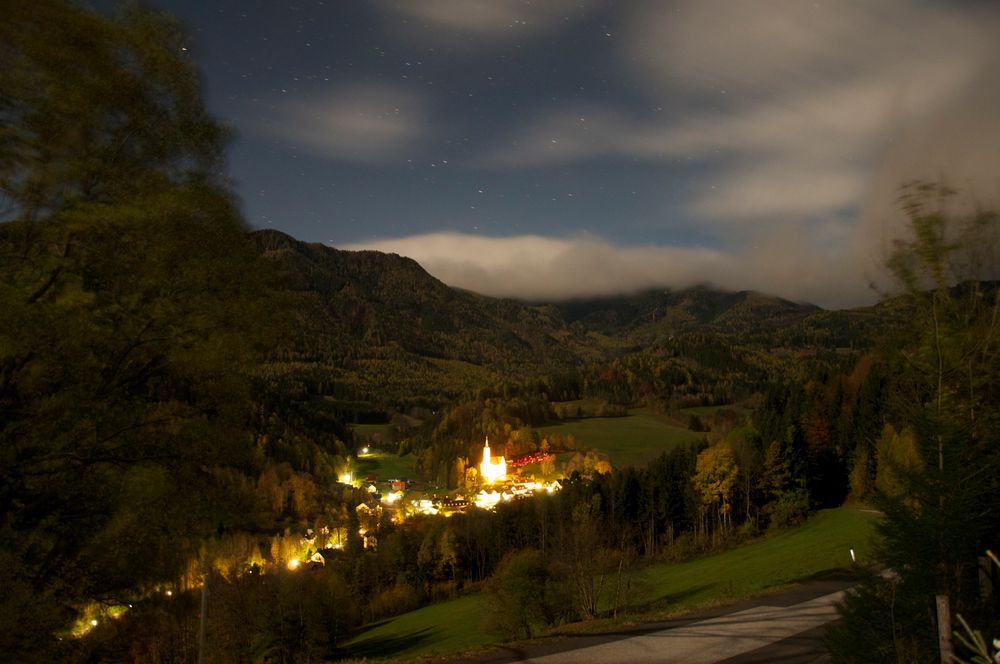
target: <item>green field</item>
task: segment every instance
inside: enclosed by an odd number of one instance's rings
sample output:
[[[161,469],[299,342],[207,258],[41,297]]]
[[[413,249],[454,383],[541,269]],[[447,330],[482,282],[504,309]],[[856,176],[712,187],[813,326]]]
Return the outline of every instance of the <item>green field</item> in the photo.
[[[636,600],[636,605],[660,612],[675,612],[765,593],[798,582],[802,582],[824,572],[851,568],[850,548],[854,549],[860,565],[871,564],[872,543],[871,536],[876,514],[855,508],[844,507],[820,512],[811,518],[801,527],[785,531],[755,543],[685,563],[652,566],[643,571],[638,581],[645,590]]]
[[[370,442],[376,445],[385,445],[389,439],[389,433],[392,426],[387,423],[382,424],[354,424],[350,426],[355,435],[355,439],[359,445]]]
[[[802,526],[744,546],[684,563],[653,565],[641,571],[633,583],[634,597],[630,600],[631,621],[643,616],[652,619],[757,595],[851,567],[849,549],[854,547],[860,565],[870,564],[872,526],[877,516],[871,513],[845,507],[820,512]],[[486,631],[489,598],[484,595],[473,595],[436,604],[381,622],[363,633],[346,646],[350,656],[408,658],[469,650],[499,642],[499,637]]]
[[[485,629],[488,608],[485,595],[471,595],[458,599],[442,602],[395,617],[377,624],[346,645],[350,658],[410,657],[467,651],[498,642],[498,637]]]
[[[571,420],[555,425],[540,427],[536,430],[543,435],[553,434],[570,435],[585,446],[607,454],[613,466],[620,468],[630,466],[641,466],[674,447],[697,440],[703,435],[681,427],[673,426],[646,409],[633,409],[627,417],[608,417]]]
[[[366,455],[359,455],[355,463],[355,476],[363,478],[367,475],[375,473],[380,481],[398,478],[415,478],[414,464],[416,459],[411,454],[401,457],[395,454],[380,452],[373,452]]]
[[[679,411],[685,415],[696,415],[701,418],[712,418],[719,412],[729,410],[733,411],[739,415],[743,415],[750,412],[750,409],[741,406],[725,405],[717,405],[715,406],[704,406],[683,408]]]

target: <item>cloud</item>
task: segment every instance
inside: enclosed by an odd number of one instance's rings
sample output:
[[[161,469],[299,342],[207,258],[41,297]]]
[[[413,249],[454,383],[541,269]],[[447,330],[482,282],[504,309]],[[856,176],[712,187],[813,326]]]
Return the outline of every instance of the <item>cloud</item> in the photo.
[[[790,247],[799,238],[822,255],[837,254],[844,262],[840,269],[870,270],[881,254],[881,246],[898,228],[895,200],[899,184],[914,178],[944,179],[1000,201],[1000,93],[995,83],[1000,77],[1000,16],[993,6],[962,4],[852,1],[817,3],[783,0],[766,3],[734,3],[727,0],[692,0],[672,3],[653,2],[631,5],[618,34],[620,69],[657,114],[614,102],[594,103],[578,111],[546,106],[481,158],[489,167],[522,169],[611,158],[642,160],[669,166],[690,162],[698,165],[698,177],[683,206],[687,213],[700,221],[703,233],[731,246],[771,247],[766,260],[783,260],[773,243],[782,238]],[[747,253],[739,263],[745,269],[767,270]]]
[[[870,181],[861,203],[859,218],[852,249],[859,259],[873,266],[887,254],[892,238],[900,236],[905,219],[897,204],[900,184],[914,180],[945,183],[959,191],[961,195],[958,207],[978,206],[1000,210],[1000,89],[995,83],[1000,77],[1000,53],[971,85],[969,92],[953,99],[941,111],[902,130],[870,174]],[[871,267],[882,287],[888,280]]]
[[[917,4],[903,0],[886,0],[876,3],[859,0],[804,3],[797,0],[773,0],[767,3],[734,3],[723,0],[691,0],[675,3],[642,3],[626,20],[627,39],[620,54],[628,72],[645,85],[660,85],[688,93],[703,92],[713,96],[722,91],[764,99],[850,82],[860,76],[903,68],[917,75],[932,63],[963,56],[989,45],[992,33],[969,8],[929,2]]]
[[[318,99],[302,98],[278,103],[274,115],[258,123],[257,128],[267,133],[279,136],[317,155],[338,160],[377,162],[399,158],[415,147],[430,131],[430,121],[426,102],[422,96],[404,87],[381,84],[342,86]]]
[[[767,219],[778,220],[792,216],[798,217],[811,216],[841,209],[856,203],[864,190],[864,178],[856,171],[833,164],[793,164],[782,160],[756,161],[752,167],[739,167],[712,180],[713,184],[698,186],[698,194],[690,208],[700,216],[716,220],[724,229],[744,220]]]
[[[417,2],[410,0],[377,0],[375,4],[387,15],[415,22],[409,31],[414,36],[423,36],[439,40],[441,35],[426,28],[436,28],[472,34],[492,40],[507,38],[520,38],[526,33],[536,33],[548,31],[566,23],[585,12],[590,2],[577,0],[540,0],[534,3],[523,0],[421,0]],[[480,46],[487,45],[479,41]]]
[[[835,307],[871,300],[867,282],[901,220],[894,203],[898,186],[911,178],[945,179],[983,199],[1000,201],[1000,41],[1000,15],[994,5],[847,0],[824,3],[778,0],[764,4],[723,0],[630,3],[615,10],[624,20],[614,28],[617,64],[628,94],[555,103],[549,94],[534,108],[520,102],[517,125],[490,127],[496,142],[464,163],[469,169],[516,171],[609,159],[646,162],[694,183],[677,189],[682,208],[671,207],[661,223],[699,224],[698,235],[723,248],[620,247],[594,236],[566,239],[538,236],[496,238],[451,234],[432,234],[352,245],[409,255],[446,283],[490,295],[536,299],[579,297],[666,286],[682,287],[706,281],[728,289],[755,289]],[[342,88],[323,100],[282,103],[269,129],[329,158],[373,162],[399,159],[445,129],[435,128],[427,91],[388,85],[361,85]],[[575,2],[502,0],[376,0],[376,5],[410,38],[487,47],[553,31],[581,13]]]
[[[732,252],[701,248],[677,247],[619,247],[593,235],[564,239],[531,235],[508,237],[489,237],[452,233],[437,233],[357,243],[340,247],[351,250],[370,249],[409,256],[446,284],[495,297],[507,297],[537,301],[552,301],[632,292],[652,288],[684,288],[705,282],[728,290],[752,289],[834,307],[872,298],[863,279],[844,279],[841,255],[808,244],[807,238],[788,238],[772,233],[755,246]]]

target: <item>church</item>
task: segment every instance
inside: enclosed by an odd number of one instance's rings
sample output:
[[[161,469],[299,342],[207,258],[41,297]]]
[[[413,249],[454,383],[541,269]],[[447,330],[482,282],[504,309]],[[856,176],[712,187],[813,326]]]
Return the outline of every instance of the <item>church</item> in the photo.
[[[502,482],[506,480],[507,466],[505,458],[502,456],[495,460],[491,456],[488,438],[487,436],[483,452],[483,457],[480,466],[480,473],[484,482],[491,484],[498,482]]]

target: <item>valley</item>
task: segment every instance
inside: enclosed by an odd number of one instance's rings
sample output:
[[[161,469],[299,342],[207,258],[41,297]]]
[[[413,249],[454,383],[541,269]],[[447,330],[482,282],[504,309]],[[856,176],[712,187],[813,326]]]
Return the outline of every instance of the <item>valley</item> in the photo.
[[[0,648],[6,662],[278,664],[480,656],[484,647],[542,655],[537,642],[608,631],[782,589],[786,601],[820,615],[789,620],[825,643],[834,662],[994,662],[1000,624],[1000,308],[1000,217],[994,195],[996,104],[989,82],[1000,16],[989,3],[759,6],[752,3],[513,1],[232,3],[35,0],[5,3],[0,38]],[[727,613],[744,653],[775,610]],[[709,617],[683,629],[692,658],[703,634],[724,650],[726,636]],[[640,627],[622,648],[654,659],[662,630]],[[800,603],[801,582],[836,589]]]

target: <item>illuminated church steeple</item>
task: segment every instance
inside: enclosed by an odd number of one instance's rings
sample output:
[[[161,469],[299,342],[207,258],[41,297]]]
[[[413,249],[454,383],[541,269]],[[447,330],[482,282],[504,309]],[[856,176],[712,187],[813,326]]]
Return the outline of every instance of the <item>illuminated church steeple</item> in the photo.
[[[506,481],[506,459],[502,456],[495,460],[492,459],[488,440],[487,436],[484,448],[482,461],[480,465],[480,472],[482,477],[485,482],[491,484],[500,481]]]

